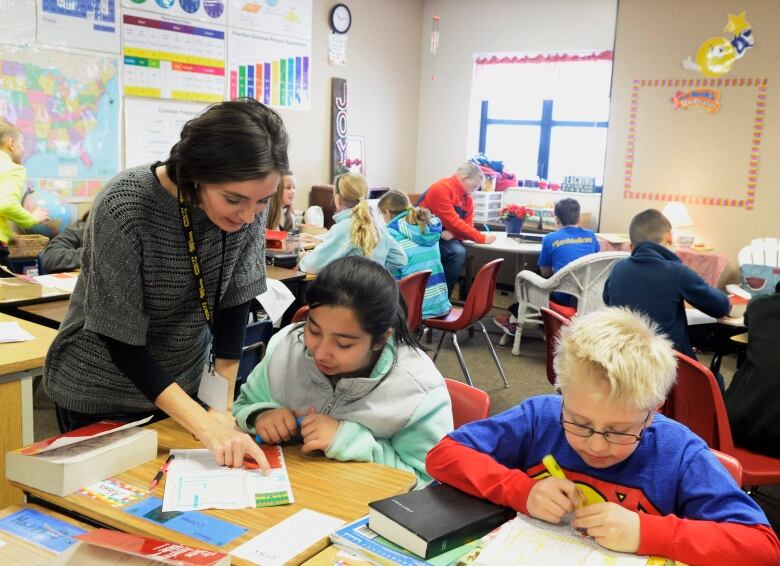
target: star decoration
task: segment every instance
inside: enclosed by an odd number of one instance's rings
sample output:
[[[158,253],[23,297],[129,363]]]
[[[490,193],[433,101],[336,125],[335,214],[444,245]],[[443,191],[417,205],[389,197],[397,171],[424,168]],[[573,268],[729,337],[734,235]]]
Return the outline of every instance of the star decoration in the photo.
[[[735,36],[739,36],[744,30],[751,28],[751,24],[746,21],[746,15],[745,10],[736,15],[729,13],[728,16],[728,22],[723,31],[734,34]]]

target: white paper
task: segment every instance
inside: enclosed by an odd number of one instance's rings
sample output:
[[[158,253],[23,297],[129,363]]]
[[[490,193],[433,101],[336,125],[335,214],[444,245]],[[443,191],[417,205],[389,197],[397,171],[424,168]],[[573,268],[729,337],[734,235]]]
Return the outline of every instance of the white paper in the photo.
[[[206,364],[203,371],[197,395],[199,399],[213,409],[223,412],[227,411],[228,404],[229,384],[228,380],[215,371],[212,373]]]
[[[231,551],[230,554],[262,566],[279,566],[296,556],[344,524],[343,520],[336,518],[307,509],[303,509]]]
[[[686,308],[685,311],[688,326],[716,323],[718,320],[710,316],[697,309],[691,308]]]
[[[280,281],[269,278],[266,278],[267,290],[256,297],[272,321],[274,327],[278,328],[283,315],[291,304],[295,301],[295,297],[291,291]]]
[[[34,336],[25,330],[16,322],[0,322],[0,343],[19,342],[34,340]]]
[[[734,284],[728,284],[725,288],[728,293],[735,295],[746,300],[750,300],[752,297],[749,292],[748,292],[738,285]]]
[[[35,276],[34,278],[38,283],[44,287],[57,289],[71,293],[73,293],[79,277],[76,275],[60,273],[61,274],[41,275]]]
[[[328,48],[328,57],[330,65],[345,66],[347,62],[347,34],[339,34],[332,32],[329,33]]]
[[[128,168],[155,162],[164,159],[169,153],[172,146],[179,141],[181,131],[185,123],[199,114],[207,105],[203,103],[172,101],[154,99],[126,98],[124,102],[125,124],[125,163]]]
[[[173,459],[167,473],[162,511],[188,511],[214,508],[223,509],[257,508],[257,495],[281,494],[286,503],[292,503],[294,500],[281,447],[275,446],[262,448],[266,450],[275,450],[278,456],[279,464],[271,467],[270,475],[264,476],[260,469],[231,468],[219,465],[209,451],[205,449],[172,450]]]

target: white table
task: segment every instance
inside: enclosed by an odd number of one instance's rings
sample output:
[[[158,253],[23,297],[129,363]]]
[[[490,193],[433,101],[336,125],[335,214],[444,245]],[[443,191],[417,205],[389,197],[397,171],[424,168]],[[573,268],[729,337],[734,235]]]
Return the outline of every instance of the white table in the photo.
[[[515,237],[510,237],[504,232],[481,232],[486,235],[492,235],[496,237],[495,242],[488,244],[486,243],[482,244],[467,240],[462,242],[467,249],[477,249],[486,251],[494,259],[503,255],[510,254],[515,257],[514,275],[523,270],[527,263],[526,258],[530,255],[538,255],[541,251],[541,241],[533,241],[521,240]],[[473,263],[470,257],[466,264],[466,286],[470,287],[475,271]],[[467,292],[467,288],[461,296],[465,298]]]

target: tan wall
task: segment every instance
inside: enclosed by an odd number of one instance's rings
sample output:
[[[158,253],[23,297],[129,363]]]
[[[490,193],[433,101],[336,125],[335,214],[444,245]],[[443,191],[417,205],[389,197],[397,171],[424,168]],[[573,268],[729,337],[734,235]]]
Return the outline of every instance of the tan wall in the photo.
[[[473,55],[480,52],[556,51],[583,50],[599,51],[613,48],[616,0],[480,0],[444,0],[424,3],[419,80],[420,92],[416,184],[412,193],[423,192],[434,180],[452,174],[457,165],[468,157],[468,116]],[[440,16],[440,47],[435,62],[429,51],[431,23],[434,13]],[[437,80],[430,80],[435,71]]]
[[[314,0],[312,50],[313,66],[311,111],[280,110],[291,136],[290,163],[296,174],[299,189],[296,198],[297,208],[307,205],[310,186],[330,182],[330,85],[332,77],[347,78],[349,91],[349,134],[365,136],[367,177],[371,185],[409,190],[413,185],[418,113],[420,62],[420,39],[422,32],[422,0],[353,0],[348,3],[353,22],[348,34],[347,65],[342,67],[328,65],[328,15],[334,1]]]
[[[747,19],[752,25],[756,46],[735,62],[731,71],[724,78],[768,78],[768,88],[754,209],[686,204],[694,223],[692,231],[698,238],[729,257],[730,269],[721,281],[735,278],[738,249],[753,238],[767,236],[780,237],[780,160],[780,109],[776,89],[780,88],[780,4],[775,0],[745,0],[739,3],[725,0],[688,1],[672,0],[621,0],[619,4],[604,195],[602,205],[601,230],[611,232],[626,232],[630,217],[648,207],[662,208],[664,203],[647,200],[626,199],[623,194],[632,83],[634,79],[671,79],[704,78],[699,73],[683,69],[681,61],[689,55],[695,57],[699,44],[707,38],[721,36],[731,39],[734,35],[722,31],[727,21],[727,13],[747,12]],[[721,87],[721,111],[711,116],[698,107],[675,112],[670,100],[677,88],[640,88],[637,108],[636,143],[632,184],[634,190],[705,196],[736,198],[745,198],[757,95],[757,88]]]

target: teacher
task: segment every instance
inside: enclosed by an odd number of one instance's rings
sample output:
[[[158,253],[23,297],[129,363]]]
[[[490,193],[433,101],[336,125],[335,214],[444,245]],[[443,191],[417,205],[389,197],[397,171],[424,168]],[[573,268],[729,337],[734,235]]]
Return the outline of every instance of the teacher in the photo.
[[[125,170],[109,181],[94,202],[85,231],[82,269],[66,316],[46,358],[43,379],[46,392],[55,403],[59,427],[64,432],[104,419],[129,421],[154,414],[155,420],[169,416],[197,437],[222,465],[242,466],[245,453],[267,467],[262,452],[249,436],[235,429],[231,413],[235,381],[251,299],[265,290],[264,211],[288,165],[286,131],[279,114],[251,98],[215,104],[185,124],[166,161]],[[194,399],[202,379],[227,382],[227,407],[206,409]]]

